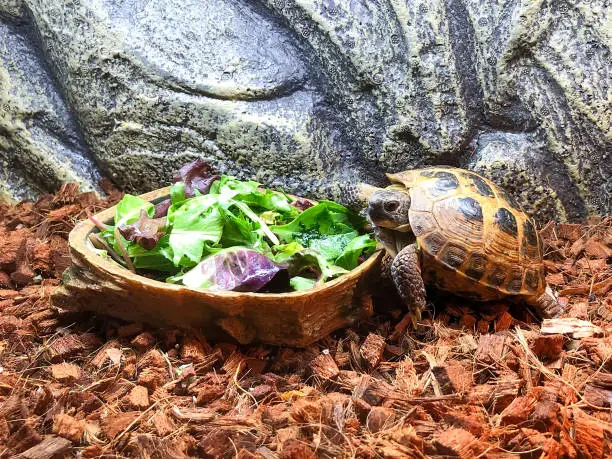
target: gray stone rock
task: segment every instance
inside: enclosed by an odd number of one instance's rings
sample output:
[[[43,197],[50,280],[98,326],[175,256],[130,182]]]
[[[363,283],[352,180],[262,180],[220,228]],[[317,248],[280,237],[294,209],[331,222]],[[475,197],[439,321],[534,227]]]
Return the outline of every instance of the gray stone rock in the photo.
[[[385,173],[439,163],[474,168],[506,187],[536,219],[580,219],[591,213],[612,213],[612,149],[609,86],[610,46],[606,0],[573,0],[566,2],[499,0],[351,0],[266,0],[0,0],[0,190],[13,198],[23,198],[56,188],[61,180],[76,180],[93,189],[101,173],[129,191],[144,191],[168,184],[176,167],[197,156],[207,158],[223,171],[303,195],[341,199],[344,182],[360,180],[382,185]]]

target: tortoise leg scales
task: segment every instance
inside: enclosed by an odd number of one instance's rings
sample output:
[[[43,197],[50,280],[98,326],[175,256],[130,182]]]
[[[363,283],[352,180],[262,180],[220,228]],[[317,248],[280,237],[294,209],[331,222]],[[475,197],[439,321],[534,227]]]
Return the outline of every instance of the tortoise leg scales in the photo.
[[[550,318],[558,316],[559,314],[563,312],[563,307],[558,302],[554,296],[552,291],[549,286],[547,286],[545,292],[538,297],[528,298],[527,303],[533,307],[538,315],[542,318]]]
[[[393,258],[387,252],[383,257],[381,261],[381,281],[385,284],[393,284],[392,271],[391,266],[392,268]]]
[[[391,265],[391,276],[399,294],[403,302],[408,308],[408,312],[400,322],[396,326],[390,338],[394,340],[400,337],[411,324],[414,329],[416,327],[417,321],[421,319],[421,312],[425,309],[426,303],[426,293],[424,283],[421,274],[416,244],[412,244],[407,246],[397,254]]]

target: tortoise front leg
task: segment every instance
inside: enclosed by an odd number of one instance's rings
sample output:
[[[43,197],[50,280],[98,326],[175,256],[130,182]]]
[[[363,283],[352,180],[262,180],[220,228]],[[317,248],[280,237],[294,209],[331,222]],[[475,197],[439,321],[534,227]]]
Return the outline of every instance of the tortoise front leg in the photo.
[[[395,339],[399,338],[405,331],[409,325],[416,327],[417,321],[421,319],[421,312],[425,309],[426,303],[426,292],[421,272],[417,248],[415,244],[410,244],[400,251],[391,264],[391,277],[403,302],[408,307],[408,312],[400,322],[396,326],[390,338]]]
[[[545,292],[538,297],[532,297],[527,299],[527,303],[534,308],[539,317],[545,319],[555,317],[563,312],[563,308],[554,296],[551,288],[547,285]]]
[[[392,272],[391,268],[393,263],[393,257],[387,253],[385,253],[381,261],[381,283],[384,288],[394,287],[394,284],[392,276]]]

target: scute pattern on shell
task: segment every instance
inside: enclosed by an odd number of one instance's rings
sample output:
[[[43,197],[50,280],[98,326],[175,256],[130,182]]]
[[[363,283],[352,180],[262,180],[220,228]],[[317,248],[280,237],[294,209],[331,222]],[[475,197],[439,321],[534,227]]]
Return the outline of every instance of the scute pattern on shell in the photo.
[[[452,167],[437,166],[428,168],[405,171],[397,174],[388,174],[394,184],[401,184],[408,188],[411,197],[410,222],[424,258],[424,274],[431,283],[444,290],[460,291],[482,301],[509,295],[535,296],[542,293],[546,287],[542,262],[542,243],[534,224],[518,205],[501,189],[489,180],[475,173]]]

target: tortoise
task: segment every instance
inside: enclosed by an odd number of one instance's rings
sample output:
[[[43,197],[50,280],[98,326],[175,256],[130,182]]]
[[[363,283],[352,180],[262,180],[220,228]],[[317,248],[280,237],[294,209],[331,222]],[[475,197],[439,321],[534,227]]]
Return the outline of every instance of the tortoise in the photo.
[[[560,307],[546,283],[542,260],[543,252],[542,242],[534,223],[522,210],[517,202],[494,183],[474,172],[454,167],[439,166],[405,171],[387,175],[392,184],[383,189],[362,185],[360,197],[368,199],[367,215],[374,226],[376,235],[391,258],[387,263],[387,271],[409,311],[403,322],[405,327],[410,319],[415,325],[426,304],[425,284],[477,301],[487,301],[509,298],[521,300],[532,306],[541,317],[552,317],[560,311]]]

